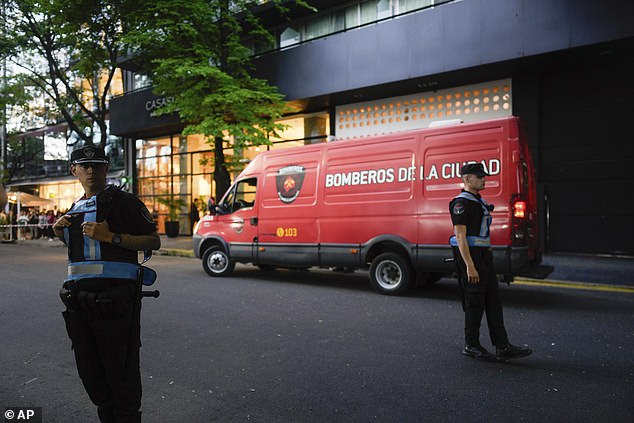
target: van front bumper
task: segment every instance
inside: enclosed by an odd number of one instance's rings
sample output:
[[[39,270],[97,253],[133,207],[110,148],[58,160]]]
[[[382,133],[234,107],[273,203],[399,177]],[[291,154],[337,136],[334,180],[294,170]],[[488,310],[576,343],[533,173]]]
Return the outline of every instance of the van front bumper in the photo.
[[[199,235],[195,234],[192,237],[193,250],[195,255],[197,258],[201,258],[200,251],[200,245],[203,239],[203,237]]]

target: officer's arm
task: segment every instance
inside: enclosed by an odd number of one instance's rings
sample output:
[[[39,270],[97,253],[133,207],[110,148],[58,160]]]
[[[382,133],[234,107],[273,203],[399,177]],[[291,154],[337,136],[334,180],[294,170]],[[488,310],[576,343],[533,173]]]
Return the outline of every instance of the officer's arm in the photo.
[[[161,245],[160,237],[156,231],[152,234],[148,235],[141,235],[121,234],[121,243],[118,245],[123,248],[136,251],[151,250],[159,250]]]
[[[467,275],[469,283],[479,283],[479,275],[475,267],[470,251],[468,244],[467,237],[466,225],[454,225],[454,232],[460,253],[462,258],[466,265]]]
[[[70,219],[70,215],[64,215],[58,219],[52,226],[53,231],[56,236],[61,239],[64,240],[64,229],[65,227],[69,227],[71,224]]]
[[[158,233],[155,230],[153,233],[146,235],[135,235],[123,233],[121,235],[121,241],[118,246],[126,249],[135,251],[152,250],[156,250],[160,249],[161,243]],[[100,222],[86,222],[82,223],[82,229],[84,235],[102,242],[112,243],[115,233],[111,231],[107,221]]]

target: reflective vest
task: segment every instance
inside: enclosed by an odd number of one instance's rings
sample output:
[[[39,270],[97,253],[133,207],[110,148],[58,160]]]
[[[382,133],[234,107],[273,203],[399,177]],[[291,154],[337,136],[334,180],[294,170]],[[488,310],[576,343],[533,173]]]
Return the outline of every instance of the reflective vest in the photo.
[[[492,220],[492,216],[491,216],[488,203],[484,199],[476,197],[475,195],[467,191],[463,191],[457,196],[454,199],[462,198],[477,203],[481,206],[483,213],[479,234],[476,236],[466,236],[468,245],[472,247],[490,247],[490,227]],[[457,248],[458,244],[455,235],[450,237],[450,245]]]
[[[83,261],[72,261],[69,253],[68,270],[68,277],[66,281],[98,278],[131,280],[136,281],[142,280],[144,285],[152,285],[156,277],[156,273],[151,269],[136,263],[103,260],[100,241],[84,236],[80,238],[71,236],[70,230],[67,226],[64,230],[64,237],[69,250],[82,247],[72,244],[79,239],[83,242]],[[72,216],[83,215],[83,222],[96,222],[97,214],[97,195],[87,199],[82,199],[75,202],[67,214]],[[143,264],[151,258],[152,250],[145,250]],[[80,230],[76,226],[75,231]]]

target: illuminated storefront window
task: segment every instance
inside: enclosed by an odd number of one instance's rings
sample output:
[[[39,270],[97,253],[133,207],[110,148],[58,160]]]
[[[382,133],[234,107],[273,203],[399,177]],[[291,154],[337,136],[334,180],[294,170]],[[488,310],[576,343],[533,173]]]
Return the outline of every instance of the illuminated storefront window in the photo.
[[[84,191],[80,183],[75,180],[70,181],[39,185],[39,197],[52,201],[51,204],[46,207],[46,209],[64,211],[68,210],[74,201],[83,195]]]
[[[208,201],[215,191],[215,184],[213,180],[214,164],[214,155],[211,146],[203,135],[192,135],[184,136],[176,134],[156,138],[136,140],[136,150],[137,194],[157,219],[160,234],[164,232],[164,224],[168,214],[167,207],[156,200],[161,197],[180,198],[187,205],[180,211],[180,234],[190,234],[190,215],[192,202],[198,200],[200,215],[206,214]],[[226,143],[224,153],[234,179],[257,154],[271,149],[286,148],[321,142],[326,142],[329,131],[329,120],[327,112],[286,118],[280,122],[288,126],[275,137],[271,138],[272,145],[265,145],[250,147],[244,150],[238,158],[233,158],[233,151]]]

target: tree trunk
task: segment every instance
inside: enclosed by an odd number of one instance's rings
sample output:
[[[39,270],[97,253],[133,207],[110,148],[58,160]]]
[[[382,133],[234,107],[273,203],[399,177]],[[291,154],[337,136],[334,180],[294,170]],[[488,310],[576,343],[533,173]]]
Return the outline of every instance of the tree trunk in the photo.
[[[214,179],[216,186],[216,194],[215,199],[217,203],[229,188],[231,184],[231,180],[229,172],[227,170],[225,163],[225,158],[223,148],[223,137],[215,137],[214,144]]]

